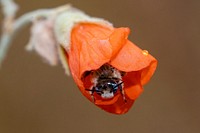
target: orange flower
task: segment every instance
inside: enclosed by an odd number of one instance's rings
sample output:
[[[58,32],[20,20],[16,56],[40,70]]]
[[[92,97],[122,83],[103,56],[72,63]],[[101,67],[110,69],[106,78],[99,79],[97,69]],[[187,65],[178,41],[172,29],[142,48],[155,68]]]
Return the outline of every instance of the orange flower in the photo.
[[[69,51],[66,52],[66,55],[70,70],[73,77],[80,90],[84,96],[96,105],[102,109],[108,112],[116,114],[124,114],[130,109],[134,102],[143,91],[143,85],[149,81],[155,70],[157,65],[157,60],[153,57],[146,51],[143,51],[130,41],[128,40],[129,28],[113,28],[112,26],[108,26],[94,23],[85,22],[83,23],[79,23],[74,26],[71,32],[71,44]],[[87,89],[91,88],[92,84],[91,80],[91,76],[83,75],[87,72],[95,71],[105,64],[108,64],[115,68],[115,69],[126,73],[122,78],[124,94],[121,94],[118,90],[112,98],[103,99],[100,95],[94,93],[92,97],[91,94]]]

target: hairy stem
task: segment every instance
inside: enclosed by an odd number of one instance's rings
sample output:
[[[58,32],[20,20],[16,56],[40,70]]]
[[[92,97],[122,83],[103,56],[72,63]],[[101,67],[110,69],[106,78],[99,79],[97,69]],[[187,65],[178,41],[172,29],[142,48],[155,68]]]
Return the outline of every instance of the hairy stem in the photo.
[[[10,44],[12,36],[13,29],[12,29],[15,16],[16,12],[17,12],[18,8],[17,4],[11,0],[0,0],[0,4],[2,5],[2,10],[4,17],[2,28],[2,32],[0,40],[0,67],[1,65],[1,64],[4,58]]]
[[[3,7],[4,17],[4,23],[2,29],[3,29],[2,34],[0,38],[0,68],[1,66],[1,65],[11,44],[11,42],[17,32],[21,29],[28,24],[32,22],[33,19],[43,17],[47,18],[50,15],[55,15],[59,13],[69,9],[72,6],[68,5],[65,5],[57,8],[49,9],[42,9],[30,12],[23,15],[17,19],[16,20],[14,19],[17,9],[17,5],[11,0],[0,0],[0,5],[1,3]]]

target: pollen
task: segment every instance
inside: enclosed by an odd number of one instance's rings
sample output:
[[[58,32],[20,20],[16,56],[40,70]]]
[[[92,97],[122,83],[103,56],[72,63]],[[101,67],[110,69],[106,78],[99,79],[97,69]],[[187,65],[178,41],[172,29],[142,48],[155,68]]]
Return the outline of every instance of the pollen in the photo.
[[[147,56],[149,53],[147,50],[142,50],[143,55]]]

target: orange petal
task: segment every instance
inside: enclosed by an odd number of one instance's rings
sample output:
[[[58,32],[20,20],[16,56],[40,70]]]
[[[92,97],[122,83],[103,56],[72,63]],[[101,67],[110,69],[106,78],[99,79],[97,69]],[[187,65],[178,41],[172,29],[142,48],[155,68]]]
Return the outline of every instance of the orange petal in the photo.
[[[132,71],[134,72],[129,72],[123,77],[124,85],[124,89],[125,93],[130,99],[135,100],[136,100],[143,91],[143,89],[141,83],[141,77],[140,72],[136,72]]]
[[[95,24],[86,23],[82,23],[75,26],[72,32],[71,39],[72,45],[71,43],[71,48],[69,53],[69,57],[71,53],[76,53],[76,60],[72,59],[73,57],[71,58],[70,63],[72,61],[78,62],[75,64],[79,64],[79,66],[78,66],[80,70],[79,72],[79,76],[80,78],[83,73],[83,72],[96,69],[100,67],[102,65],[110,60],[112,53],[112,48],[108,39],[113,30],[109,27],[107,27]],[[77,65],[73,66],[71,67],[77,67]]]
[[[135,101],[128,98],[125,100],[127,100],[126,104],[122,96],[120,96],[118,100],[113,104],[109,105],[98,105],[99,107],[108,112],[115,114],[123,114],[129,111],[129,110],[132,106],[134,102]]]
[[[155,71],[157,64],[157,60],[149,54],[144,54],[143,51],[134,44],[128,40],[127,41],[120,51],[118,53],[115,58],[112,59],[110,64],[116,68],[123,71],[127,72],[136,71],[141,71],[141,83],[142,85],[147,83]]]
[[[153,75],[157,67],[157,60],[153,59],[155,60],[151,60],[153,61],[149,64],[150,65],[145,68],[141,70],[141,84],[144,85],[149,82],[150,79]]]
[[[116,28],[116,30],[115,28],[113,32],[110,36],[110,39],[109,40],[112,47],[112,58],[116,56],[116,55],[121,49],[126,42],[126,41],[128,37],[129,32],[130,32],[129,28]]]

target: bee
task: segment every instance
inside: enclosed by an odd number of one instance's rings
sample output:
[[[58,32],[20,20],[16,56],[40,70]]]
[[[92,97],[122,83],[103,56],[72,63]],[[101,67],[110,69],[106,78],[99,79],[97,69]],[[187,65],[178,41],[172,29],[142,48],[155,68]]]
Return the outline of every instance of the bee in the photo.
[[[121,94],[122,95],[125,102],[126,102],[126,100],[123,88],[124,87],[124,83],[122,79],[122,78],[125,74],[125,72],[120,71],[108,64],[104,64],[104,65],[99,68],[99,69],[92,71],[90,71],[85,73],[84,77],[90,75],[92,76],[91,81],[93,85],[89,88],[91,89],[86,89],[84,90],[89,91],[93,100],[93,102],[95,102],[94,93],[95,93],[101,96],[101,98],[106,99],[110,99],[114,97],[114,96],[118,91],[119,90]]]

